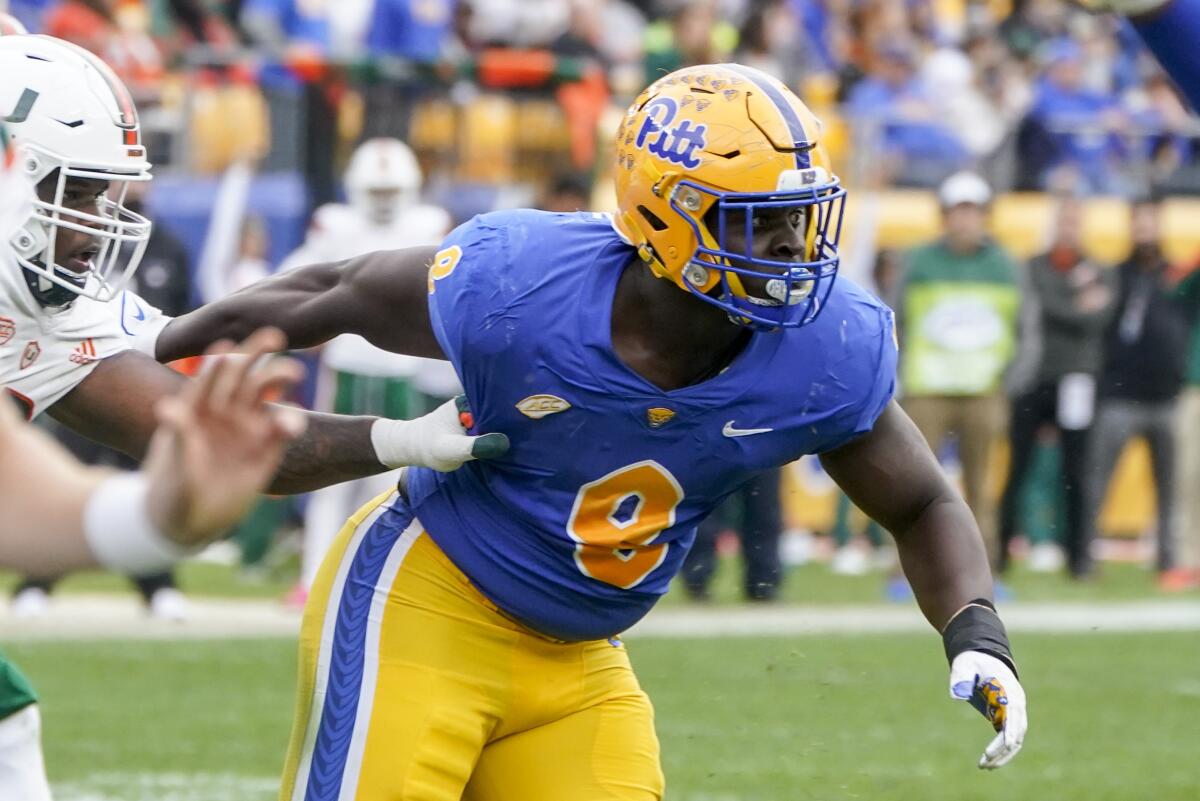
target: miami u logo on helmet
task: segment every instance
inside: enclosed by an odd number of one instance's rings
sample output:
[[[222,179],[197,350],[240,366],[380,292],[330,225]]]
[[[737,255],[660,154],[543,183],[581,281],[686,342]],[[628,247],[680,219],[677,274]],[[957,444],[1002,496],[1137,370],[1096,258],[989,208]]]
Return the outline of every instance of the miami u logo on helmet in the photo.
[[[660,97],[651,101],[643,110],[646,116],[636,138],[635,146],[666,160],[694,170],[702,162],[695,155],[696,151],[705,147],[707,128],[705,124],[693,125],[693,121],[685,119],[676,126],[670,127],[678,112],[678,104],[672,97]]]

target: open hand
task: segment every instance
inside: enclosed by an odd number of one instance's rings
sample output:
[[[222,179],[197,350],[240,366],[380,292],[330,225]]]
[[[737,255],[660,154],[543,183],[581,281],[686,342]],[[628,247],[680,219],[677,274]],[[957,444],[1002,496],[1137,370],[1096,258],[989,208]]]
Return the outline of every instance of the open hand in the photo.
[[[155,409],[159,427],[152,438],[143,468],[149,482],[148,509],[151,521],[171,540],[185,546],[201,544],[215,538],[237,523],[277,470],[287,443],[303,431],[305,421],[299,410],[270,404],[266,401],[302,378],[303,368],[291,359],[274,359],[260,365],[261,356],[284,349],[286,338],[278,329],[266,328],[256,331],[237,349],[225,340],[207,349],[203,370],[176,395],[161,399]]]

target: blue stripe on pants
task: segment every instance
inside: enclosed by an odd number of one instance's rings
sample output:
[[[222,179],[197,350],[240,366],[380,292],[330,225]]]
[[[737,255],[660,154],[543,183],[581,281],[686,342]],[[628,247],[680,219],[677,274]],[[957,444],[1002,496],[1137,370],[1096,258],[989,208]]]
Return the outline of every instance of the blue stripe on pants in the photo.
[[[339,603],[335,625],[326,694],[313,753],[304,801],[336,801],[339,795],[355,725],[362,684],[367,627],[371,605],[384,566],[397,541],[414,519],[410,510],[389,508],[370,526],[352,560]]]

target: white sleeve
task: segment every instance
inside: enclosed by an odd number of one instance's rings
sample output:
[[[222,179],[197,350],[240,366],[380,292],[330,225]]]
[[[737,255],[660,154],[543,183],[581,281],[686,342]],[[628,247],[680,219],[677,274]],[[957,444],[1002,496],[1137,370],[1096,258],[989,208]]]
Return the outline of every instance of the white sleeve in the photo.
[[[21,402],[29,419],[35,418],[84,381],[100,361],[128,349],[130,345],[122,331],[115,307],[119,301],[107,304],[81,297],[65,311],[50,316],[41,311],[17,307],[6,294],[0,298],[0,316],[12,330],[0,349],[0,383]]]
[[[128,346],[156,359],[155,351],[157,339],[160,333],[173,318],[164,314],[161,310],[153,306],[133,292],[124,291],[119,298],[114,300],[111,305],[116,307],[122,333],[126,338]]]

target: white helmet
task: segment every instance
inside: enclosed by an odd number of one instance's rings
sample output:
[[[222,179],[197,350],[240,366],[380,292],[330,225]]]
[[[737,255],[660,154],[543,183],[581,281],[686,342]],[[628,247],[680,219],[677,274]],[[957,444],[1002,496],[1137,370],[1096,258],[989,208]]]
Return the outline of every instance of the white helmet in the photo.
[[[24,223],[30,213],[34,196],[33,188],[27,178],[16,170],[16,155],[2,117],[0,117],[0,243],[2,243]],[[28,33],[21,22],[9,14],[0,13],[0,36],[18,35]]]
[[[0,36],[9,35],[19,35],[29,33],[22,22],[15,17],[6,13],[0,12]]]
[[[0,113],[5,113],[9,135],[16,150],[16,168],[36,185],[48,178],[56,183],[50,199],[39,196],[18,230],[8,239],[34,297],[45,307],[64,307],[80,295],[104,301],[113,299],[137,268],[149,238],[151,222],[122,205],[128,182],[151,180],[135,107],[128,91],[107,65],[88,51],[64,41],[45,36],[0,36]],[[55,260],[57,229],[65,229],[90,235],[98,246],[84,268],[65,266]],[[69,178],[108,181],[108,189],[98,197],[94,212],[69,208],[63,203]],[[128,258],[120,275],[114,275],[124,255]]]
[[[419,195],[422,182],[421,169],[411,149],[400,140],[391,138],[376,138],[365,142],[354,152],[345,175],[345,187],[350,204],[378,225],[389,225],[403,208],[413,204]]]
[[[34,194],[32,184],[16,169],[16,153],[9,140],[4,122],[0,118],[0,242],[4,241],[20,227],[28,217],[32,207]]]

